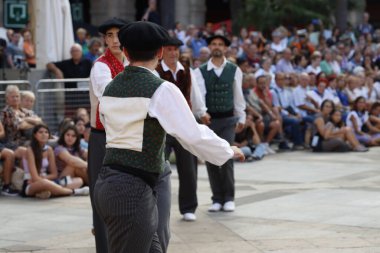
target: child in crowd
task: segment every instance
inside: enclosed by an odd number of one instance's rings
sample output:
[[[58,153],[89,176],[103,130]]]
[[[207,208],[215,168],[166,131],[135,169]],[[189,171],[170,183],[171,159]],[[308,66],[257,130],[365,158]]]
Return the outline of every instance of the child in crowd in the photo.
[[[348,115],[346,121],[347,126],[353,129],[358,140],[361,143],[368,146],[376,146],[380,145],[380,128],[373,125],[369,119],[369,115],[366,109],[366,100],[363,96],[359,96],[354,102],[353,109]]]
[[[87,151],[86,151],[80,147],[80,136],[77,129],[74,125],[68,125],[63,131],[60,136],[58,140],[58,145],[54,151],[56,157],[59,176],[61,178],[68,176],[72,178],[76,177],[80,177],[86,185],[88,185],[87,166],[87,161],[86,163],[87,155]]]
[[[334,122],[332,125],[328,125],[328,123],[332,114],[335,110],[335,107],[333,101],[326,99],[328,100],[323,101],[320,108],[321,112],[314,121],[313,128],[313,133],[311,142],[311,146],[314,152],[346,152],[352,150],[361,152],[369,150],[361,145],[353,138],[353,134],[351,132],[348,128],[337,129],[339,126],[339,122],[341,119],[336,114]]]
[[[78,188],[81,186],[81,182],[73,182],[65,187],[62,186],[53,181],[58,178],[58,172],[55,163],[55,159],[53,150],[50,146],[46,145],[50,135],[49,129],[46,125],[40,124],[34,127],[30,145],[27,149],[26,154],[23,160],[25,174],[24,175],[24,183],[22,189],[22,196],[27,197],[34,196],[40,198],[48,198],[52,196],[89,195],[89,187]]]

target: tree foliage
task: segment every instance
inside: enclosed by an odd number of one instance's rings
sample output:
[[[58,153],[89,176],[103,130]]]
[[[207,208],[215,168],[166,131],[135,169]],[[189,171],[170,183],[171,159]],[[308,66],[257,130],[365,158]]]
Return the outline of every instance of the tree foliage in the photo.
[[[240,13],[239,24],[243,26],[252,26],[257,29],[264,30],[273,29],[281,24],[288,25],[288,24],[295,25],[303,25],[309,23],[313,19],[320,19],[326,24],[331,24],[331,18],[334,14],[335,8],[335,0],[244,0],[243,7]],[[348,5],[349,9],[364,9],[365,1],[355,0],[349,0]]]

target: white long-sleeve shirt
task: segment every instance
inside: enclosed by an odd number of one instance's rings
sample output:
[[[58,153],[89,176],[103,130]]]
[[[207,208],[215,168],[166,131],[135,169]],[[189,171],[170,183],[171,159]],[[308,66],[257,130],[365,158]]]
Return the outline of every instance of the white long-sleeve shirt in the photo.
[[[137,151],[141,151],[143,140],[143,136],[144,120],[147,114],[151,117],[156,118],[165,131],[177,139],[183,147],[198,157],[209,162],[220,166],[233,157],[234,153],[228,142],[219,137],[205,125],[198,124],[183,95],[179,89],[175,84],[165,81],[157,89],[151,98],[139,98],[131,97],[119,98],[103,96],[100,99],[100,105],[99,110],[101,114],[101,119],[106,129],[107,135],[107,148],[124,148]]]
[[[242,79],[243,75],[241,69],[237,67],[234,78],[233,88],[234,108],[234,114],[239,118],[238,122],[244,124],[246,119],[246,115],[245,111],[246,105],[243,94],[242,89]],[[197,68],[194,72],[197,82],[199,86],[203,101],[206,101],[206,95],[207,91],[206,88],[205,81],[199,68]],[[216,75],[220,77],[227,62],[226,58],[224,58],[224,62],[220,67],[216,66],[212,63],[211,58],[207,63],[207,70],[209,71],[213,69]]]
[[[112,80],[112,76],[111,71],[107,64],[106,64],[102,62],[96,61],[93,66],[91,70],[90,77],[90,85],[89,89],[91,106],[91,113],[90,111],[91,117],[90,116],[91,122],[91,126],[94,127],[97,125],[95,124],[96,118],[96,112],[99,99],[102,95],[106,87]],[[128,60],[124,58],[123,65],[126,66],[129,64]]]
[[[199,118],[205,115],[207,111],[204,100],[203,99],[196,80],[194,72],[192,69],[190,69],[191,85],[190,102],[191,100],[193,115],[194,113],[195,117]],[[176,71],[174,72],[168,67],[164,60],[161,61],[162,68],[165,72],[170,71],[171,72],[174,79],[175,80],[177,79],[177,75],[178,71],[182,70],[183,71],[185,70],[184,66],[179,62],[177,61]],[[157,75],[159,75],[156,70]]]

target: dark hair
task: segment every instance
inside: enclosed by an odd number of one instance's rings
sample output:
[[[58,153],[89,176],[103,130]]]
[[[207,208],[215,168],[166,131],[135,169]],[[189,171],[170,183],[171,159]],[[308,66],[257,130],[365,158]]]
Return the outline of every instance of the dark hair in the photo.
[[[57,143],[62,146],[67,147],[67,145],[64,138],[65,134],[70,130],[74,131],[76,138],[76,140],[72,147],[74,152],[80,152],[80,136],[78,132],[76,127],[73,125],[68,125],[62,132],[59,138]]]
[[[42,128],[46,129],[48,132],[50,137],[50,131],[47,125],[43,124],[37,124],[33,129],[32,134],[33,132],[31,139],[30,146],[32,150],[35,160],[35,164],[38,174],[40,173],[42,165],[42,161],[44,148],[38,141],[35,137],[35,134]]]
[[[380,102],[374,102],[371,107],[370,110],[370,114],[372,114],[374,110],[378,107],[380,107]]]
[[[342,117],[340,121],[340,122],[337,123],[332,120],[332,117],[335,112],[340,112],[342,115],[342,111],[338,110],[333,110],[330,115],[329,120],[333,125],[340,128],[344,126],[345,125],[342,119]]]
[[[126,49],[126,50],[128,54],[128,58],[129,56],[130,61],[147,61],[152,60],[154,59],[158,49],[157,50],[145,51],[140,51],[130,50]]]
[[[358,112],[358,110],[357,105],[360,100],[363,99],[365,100],[366,99],[362,96],[357,97],[354,101],[353,108],[354,111]]]
[[[333,101],[329,99],[327,99],[323,101],[320,107],[321,111],[326,103],[331,103],[332,107],[332,112],[336,111],[335,110],[335,105]]]

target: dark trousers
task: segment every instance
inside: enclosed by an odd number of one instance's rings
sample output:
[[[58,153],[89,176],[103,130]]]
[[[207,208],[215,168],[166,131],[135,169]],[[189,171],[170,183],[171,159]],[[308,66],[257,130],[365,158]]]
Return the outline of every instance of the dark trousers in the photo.
[[[233,160],[231,159],[221,166],[219,166],[206,162],[207,170],[209,178],[211,188],[212,192],[212,199],[213,203],[218,203],[223,204],[228,201],[233,201],[235,196],[234,175],[234,171]],[[231,144],[233,143],[235,136],[235,128],[237,121],[237,117],[231,117],[225,118],[212,119],[211,123],[209,126],[217,135]]]
[[[194,213],[198,205],[197,196],[197,158],[188,151],[182,147],[182,146],[177,140],[177,139],[167,134],[166,140],[165,155],[167,161],[173,148],[176,158],[176,163],[179,180],[179,209],[181,214],[190,213]]]
[[[163,173],[159,177],[157,184],[155,188],[156,196],[157,200],[158,216],[158,225],[157,232],[160,244],[161,244],[162,252],[166,253],[170,238],[170,220],[171,198],[171,176],[170,178],[171,173],[170,164],[167,160]]]
[[[112,169],[112,167],[106,166],[102,168],[94,189],[94,200],[96,208],[106,224],[108,236],[108,248],[110,253],[161,253],[162,251],[157,233],[158,223],[158,213],[155,195],[153,189],[140,178],[127,173]]]
[[[93,224],[95,232],[95,236],[96,250],[97,253],[108,253],[107,241],[107,237],[105,225],[103,221],[100,217],[95,207],[94,202],[94,188],[98,175],[103,163],[103,159],[105,154],[105,149],[106,137],[105,132],[96,131],[92,130],[90,136],[89,140],[88,161],[88,176],[89,180],[90,196],[93,214]]]
[[[290,117],[287,115],[283,115],[283,124],[285,132],[286,132],[289,134],[290,134],[292,142],[296,145],[301,145],[303,144],[304,136],[304,131],[302,127],[301,126],[301,122],[302,120],[297,118],[291,117]]]
[[[88,172],[90,187],[90,194],[93,213],[93,222],[95,231],[96,253],[108,253],[107,238],[107,232],[106,227],[95,206],[93,198],[94,187],[100,170],[101,170],[105,153],[106,136],[104,132],[92,131],[90,137],[89,143],[88,166]],[[157,184],[155,188],[157,200],[158,214],[159,219],[157,232],[160,243],[161,244],[162,252],[166,253],[170,238],[170,228],[169,224],[170,219],[171,197],[171,183],[170,179],[171,171],[169,162],[166,161],[164,171],[160,176]]]

